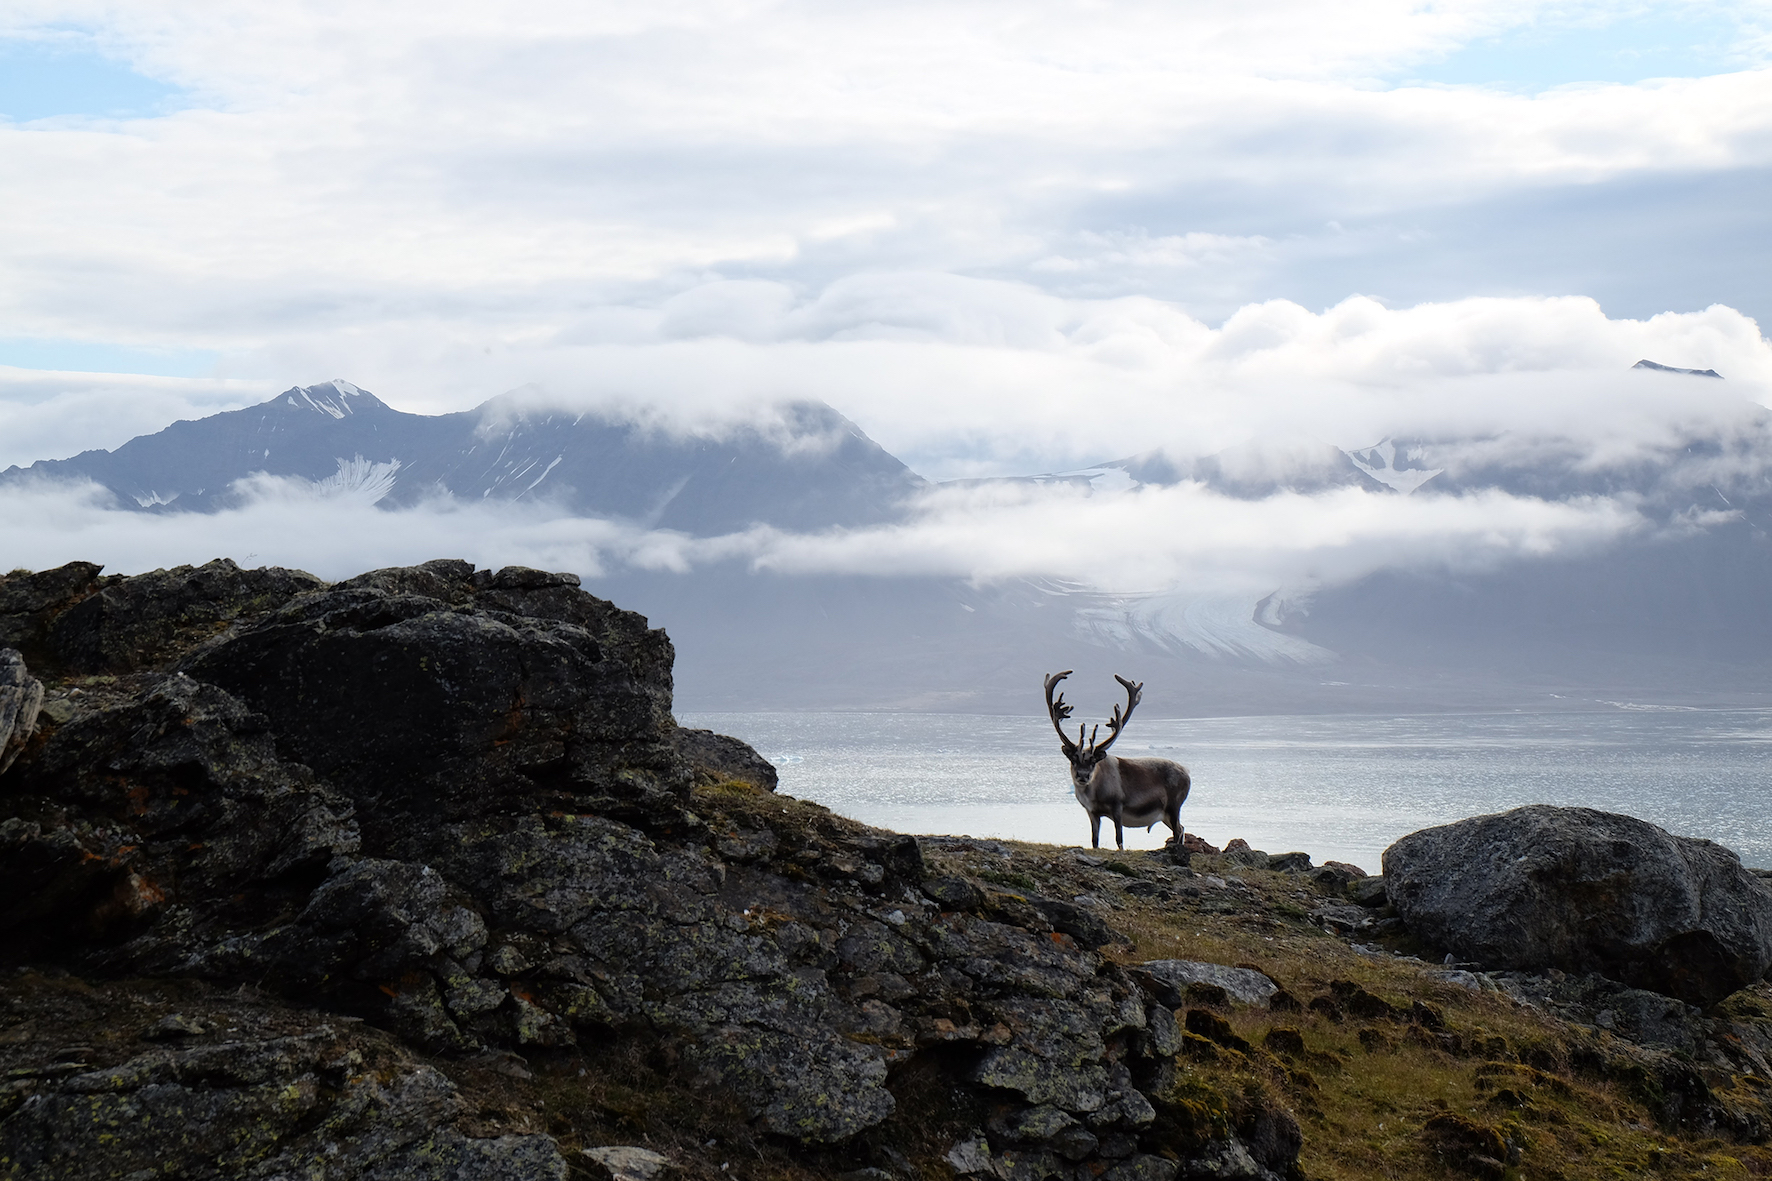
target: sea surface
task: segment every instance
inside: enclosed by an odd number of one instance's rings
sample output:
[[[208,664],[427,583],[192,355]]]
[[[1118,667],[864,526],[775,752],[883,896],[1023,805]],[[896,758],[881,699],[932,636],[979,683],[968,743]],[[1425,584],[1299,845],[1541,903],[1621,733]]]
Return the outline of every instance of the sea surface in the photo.
[[[1114,750],[1121,755],[1171,757],[1190,768],[1194,788],[1181,813],[1185,829],[1220,847],[1235,836],[1273,853],[1297,850],[1379,871],[1381,851],[1395,839],[1419,828],[1530,803],[1584,806],[1638,816],[1678,834],[1708,838],[1736,850],[1748,865],[1772,868],[1772,711],[1621,706],[1607,712],[1376,716],[1324,715],[1189,719],[1138,718]],[[779,767],[781,791],[867,823],[906,832],[1002,837],[1067,845],[1088,845],[1089,820],[1070,792],[1066,764],[1046,718],[892,713],[691,713],[679,721],[743,738]],[[1169,834],[1161,826],[1127,832],[1127,848],[1157,848]],[[1112,845],[1111,822],[1104,822],[1104,844]]]

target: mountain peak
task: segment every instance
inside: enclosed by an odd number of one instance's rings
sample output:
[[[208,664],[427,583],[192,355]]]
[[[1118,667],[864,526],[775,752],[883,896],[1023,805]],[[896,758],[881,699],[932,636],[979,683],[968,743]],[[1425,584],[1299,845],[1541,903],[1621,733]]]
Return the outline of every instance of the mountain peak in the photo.
[[[1721,379],[1722,375],[1712,369],[1696,369],[1675,367],[1659,363],[1646,359],[1641,359],[1631,368],[1687,375],[1707,377]]]
[[[362,409],[385,405],[372,394],[343,379],[335,379],[307,387],[292,387],[272,400],[297,409],[304,409],[327,415],[335,419],[342,419]]]

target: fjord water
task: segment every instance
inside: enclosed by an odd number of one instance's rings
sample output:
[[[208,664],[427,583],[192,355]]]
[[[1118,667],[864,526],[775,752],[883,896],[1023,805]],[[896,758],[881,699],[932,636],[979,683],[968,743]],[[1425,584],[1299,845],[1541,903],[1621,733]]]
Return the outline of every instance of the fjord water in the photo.
[[[1114,750],[1121,755],[1169,757],[1188,765],[1195,785],[1182,813],[1184,828],[1219,846],[1238,836],[1271,853],[1302,849],[1316,860],[1343,859],[1378,873],[1381,851],[1396,838],[1423,827],[1530,803],[1584,806],[1641,817],[1680,835],[1708,838],[1736,850],[1747,865],[1772,867],[1772,711],[1672,709],[1623,705],[1599,712],[1371,716],[1333,715],[1138,720]],[[742,737],[779,767],[780,790],[864,822],[905,832],[1011,838],[1067,845],[1088,845],[1088,821],[1072,795],[1056,739],[1043,716],[828,713],[685,713],[681,722]],[[1155,848],[1168,834],[1161,826],[1127,832],[1127,848]],[[1112,845],[1111,824],[1104,823],[1104,845]]]

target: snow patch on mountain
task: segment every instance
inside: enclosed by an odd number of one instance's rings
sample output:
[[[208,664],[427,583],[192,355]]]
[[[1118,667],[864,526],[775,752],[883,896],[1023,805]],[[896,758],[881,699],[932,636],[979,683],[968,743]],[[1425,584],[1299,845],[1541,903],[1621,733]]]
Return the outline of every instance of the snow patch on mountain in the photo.
[[[304,407],[337,419],[342,419],[354,413],[351,399],[363,396],[365,392],[351,383],[342,379],[335,380],[309,387],[296,387],[283,395],[288,405],[299,409]]]
[[[1086,480],[1092,492],[1099,494],[1112,494],[1130,491],[1141,486],[1142,482],[1121,466],[1102,466],[1058,473],[1053,477],[1045,478],[1060,481]]]
[[[1633,369],[1656,371],[1675,374],[1713,378],[1721,380],[1722,375],[1712,368],[1701,369],[1677,367],[1658,363],[1647,359],[1643,359],[1634,364]]]
[[[348,460],[341,457],[337,459],[338,471],[333,475],[313,483],[313,488],[323,496],[358,499],[367,504],[376,504],[393,491],[397,474],[402,465],[398,458],[385,462],[370,461],[359,454]]]
[[[1405,495],[1410,494],[1446,469],[1411,466],[1422,458],[1421,450],[1413,447],[1401,453],[1392,440],[1388,438],[1370,448],[1345,452],[1349,460],[1363,473],[1382,484]]]
[[[160,506],[169,505],[179,498],[182,493],[174,492],[169,495],[162,494],[152,490],[146,492],[134,494],[132,498],[141,508],[146,509]]]

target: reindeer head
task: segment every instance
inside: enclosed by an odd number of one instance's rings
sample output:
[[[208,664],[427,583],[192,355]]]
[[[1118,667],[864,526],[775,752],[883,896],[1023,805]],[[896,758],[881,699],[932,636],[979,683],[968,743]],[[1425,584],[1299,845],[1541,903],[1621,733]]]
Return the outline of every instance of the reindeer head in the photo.
[[[1126,691],[1129,699],[1123,711],[1117,703],[1107,724],[1110,732],[1105,741],[1097,742],[1100,725],[1090,728],[1080,722],[1078,739],[1073,742],[1065,733],[1062,723],[1072,715],[1072,707],[1064,702],[1062,691],[1054,701],[1053,691],[1060,682],[1071,675],[1072,669],[1045,676],[1045,692],[1049,716],[1060,739],[1062,752],[1070,763],[1073,780],[1078,788],[1087,788],[1098,766],[1108,758],[1108,749],[1117,738],[1141,699],[1142,682],[1136,684],[1116,674],[1115,679]]]

